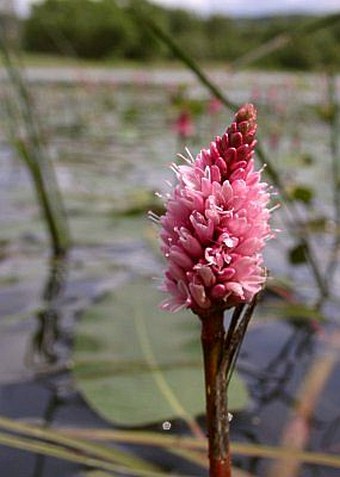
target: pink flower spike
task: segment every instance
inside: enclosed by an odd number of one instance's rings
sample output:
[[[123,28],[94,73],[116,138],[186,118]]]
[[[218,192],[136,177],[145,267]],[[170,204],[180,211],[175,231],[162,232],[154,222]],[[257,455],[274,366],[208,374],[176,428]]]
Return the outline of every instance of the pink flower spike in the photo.
[[[162,308],[173,312],[183,308],[189,308],[199,315],[207,315],[208,311],[227,309],[241,303],[250,303],[263,286],[266,278],[262,254],[265,243],[274,236],[269,223],[271,211],[268,206],[270,199],[270,188],[265,182],[261,182],[261,170],[254,170],[254,155],[256,128],[256,110],[252,104],[245,104],[237,112],[232,123],[221,137],[217,136],[207,149],[202,149],[194,159],[187,160],[185,165],[178,166],[175,171],[177,183],[166,199],[166,212],[160,219],[162,244],[161,249],[168,263],[162,288],[171,296],[162,304]]]

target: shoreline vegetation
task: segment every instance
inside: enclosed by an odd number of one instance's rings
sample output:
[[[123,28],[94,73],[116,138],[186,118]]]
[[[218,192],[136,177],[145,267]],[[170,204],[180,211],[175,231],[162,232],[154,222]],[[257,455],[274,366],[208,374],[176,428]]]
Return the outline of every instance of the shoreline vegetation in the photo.
[[[166,71],[175,71],[186,72],[189,70],[179,60],[155,60],[149,61],[125,59],[99,59],[99,60],[70,57],[56,54],[32,53],[22,51],[18,58],[20,63],[19,66],[36,69],[43,68],[61,68],[74,68],[80,70],[111,70],[142,71],[154,73],[161,70]],[[203,70],[213,73],[216,72],[223,72],[227,74],[254,73],[254,74],[262,72],[269,75],[281,74],[290,76],[291,75],[301,74],[306,76],[323,74],[321,70],[292,70],[288,68],[277,69],[250,65],[243,69],[234,69],[228,62],[217,61],[203,61],[199,63]],[[1,57],[0,58],[0,70],[6,67]],[[336,70],[336,75],[340,75],[340,70]]]
[[[18,20],[16,31],[16,42],[24,52],[26,61],[56,63],[74,61],[94,65],[114,66],[118,64],[136,65],[145,64],[150,68],[177,64],[175,55],[154,36],[145,19],[149,18],[165,32],[174,38],[179,47],[195,60],[208,65],[222,64],[231,69],[250,68],[271,70],[340,71],[340,65],[340,13],[321,17],[304,15],[276,16],[260,18],[231,18],[220,15],[201,17],[189,11],[178,9],[168,9],[140,0],[130,0],[123,3],[113,0],[45,0],[34,5],[28,18]],[[6,27],[6,17],[0,16],[1,21]],[[8,28],[15,28],[7,17]]]

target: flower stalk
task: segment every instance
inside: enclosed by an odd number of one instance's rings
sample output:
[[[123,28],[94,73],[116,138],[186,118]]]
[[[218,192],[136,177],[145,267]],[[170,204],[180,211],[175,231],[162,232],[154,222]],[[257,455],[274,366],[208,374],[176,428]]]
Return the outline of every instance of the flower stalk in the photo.
[[[209,446],[210,477],[227,477],[231,476],[231,464],[229,440],[229,424],[226,393],[227,389],[227,383],[226,376],[221,373],[221,368],[224,352],[225,336],[223,311],[218,311],[209,316],[201,317],[201,340],[203,352],[204,362],[206,406],[206,413],[208,440]]]
[[[247,328],[257,303],[258,294],[255,296],[251,303],[246,306],[242,304],[235,307],[227,330],[225,329],[223,309],[199,316],[201,323],[201,341],[203,353],[205,381],[206,409],[210,477],[227,477],[231,475],[230,435],[229,417],[227,395],[228,386],[235,362]]]

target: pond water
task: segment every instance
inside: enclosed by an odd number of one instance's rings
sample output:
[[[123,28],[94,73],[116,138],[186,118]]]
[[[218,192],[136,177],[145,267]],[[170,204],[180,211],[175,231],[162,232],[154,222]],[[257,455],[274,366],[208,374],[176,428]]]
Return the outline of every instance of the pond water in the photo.
[[[48,155],[54,166],[66,208],[73,244],[67,264],[50,264],[46,231],[28,172],[13,151],[8,140],[8,120],[5,109],[1,110],[0,151],[0,226],[0,409],[3,416],[41,424],[47,427],[110,429],[122,426],[125,419],[112,419],[114,424],[92,402],[80,371],[84,361],[84,349],[93,360],[105,353],[98,344],[104,337],[82,323],[82,317],[98,306],[137,283],[133,290],[155,290],[154,276],[160,276],[162,264],[157,248],[155,231],[145,217],[150,208],[161,208],[153,193],[166,190],[165,180],[173,180],[168,166],[187,145],[194,154],[222,131],[232,115],[214,102],[189,73],[181,70],[134,70],[32,69],[27,72],[27,78]],[[286,257],[297,240],[284,230],[266,251],[267,265],[274,279],[256,314],[239,356],[238,373],[246,382],[248,393],[246,403],[235,410],[231,426],[233,442],[278,446],[295,441],[297,450],[337,455],[340,449],[339,364],[339,301],[335,296],[326,301],[318,314],[302,303],[312,304],[318,294],[315,283],[306,265],[293,266]],[[211,75],[231,100],[237,103],[253,100],[259,108],[259,131],[264,148],[291,190],[301,184],[310,195],[310,200],[296,202],[299,216],[311,224],[322,224],[313,235],[313,245],[323,270],[335,225],[332,207],[330,128],[321,113],[327,104],[327,82],[323,76],[257,73],[234,74],[218,69]],[[0,463],[5,475],[16,477],[69,477],[92,476],[84,465],[12,448],[0,445]],[[135,453],[158,464],[171,475],[206,475],[205,469],[185,459],[154,447],[129,445]],[[256,476],[280,476],[277,469],[286,466],[282,461],[235,453],[234,464]],[[295,465],[292,477],[338,476],[340,464],[331,467],[321,460],[306,459]],[[187,316],[186,330],[178,318],[160,312],[159,320],[174,321],[178,338],[189,332],[188,346],[198,352],[199,332],[194,317]],[[187,434],[189,430],[183,420],[170,416],[170,435]],[[120,323],[121,308],[109,301],[101,311]],[[184,139],[178,119],[184,110],[189,114],[191,134]],[[11,88],[2,71],[0,97],[11,94]],[[141,428],[162,432],[163,420],[143,424]],[[132,346],[128,328],[120,338],[124,349]],[[147,321],[149,311],[147,301],[137,305]],[[340,288],[339,268],[332,281],[333,292]],[[284,228],[284,213],[277,212],[277,227]],[[119,331],[112,328],[112,336],[105,337],[113,342]],[[131,374],[129,386],[139,392]],[[113,383],[120,371],[111,370]],[[127,475],[118,471],[109,475]],[[204,427],[202,415],[198,421]]]

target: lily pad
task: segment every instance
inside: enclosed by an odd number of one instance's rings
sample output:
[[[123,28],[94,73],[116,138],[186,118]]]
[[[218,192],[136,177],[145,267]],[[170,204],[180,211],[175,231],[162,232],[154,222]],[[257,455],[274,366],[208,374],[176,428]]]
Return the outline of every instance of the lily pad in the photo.
[[[265,316],[288,320],[297,323],[307,323],[313,320],[314,321],[325,322],[326,320],[325,316],[318,310],[307,305],[303,303],[296,302],[282,301],[277,301],[270,303],[266,304],[262,307],[262,311]]]
[[[300,265],[306,263],[306,253],[305,246],[303,243],[299,243],[288,251],[288,255],[290,263],[293,265]]]
[[[139,280],[111,293],[101,302],[93,305],[85,314],[80,322],[75,344],[74,359],[74,374],[78,387],[90,405],[104,417],[118,424],[138,426],[180,417],[188,420],[205,412],[203,377],[203,369],[200,346],[200,329],[198,321],[193,315],[185,312],[173,315],[160,311],[158,306],[161,296],[148,280]],[[248,396],[244,382],[235,374],[229,390],[228,398],[230,410],[242,409],[246,404]],[[191,346],[194,336],[197,341],[197,347]]]
[[[304,185],[295,185],[290,192],[290,194],[291,198],[295,200],[303,203],[308,205],[311,204],[312,200],[314,196],[314,192],[312,188]]]

